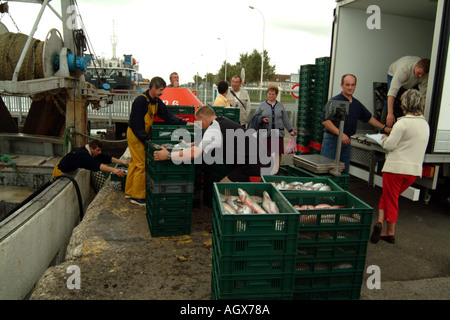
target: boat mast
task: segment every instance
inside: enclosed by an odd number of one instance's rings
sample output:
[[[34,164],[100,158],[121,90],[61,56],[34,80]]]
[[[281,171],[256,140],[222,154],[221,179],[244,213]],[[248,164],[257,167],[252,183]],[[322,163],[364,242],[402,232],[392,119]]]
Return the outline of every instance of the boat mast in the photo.
[[[117,36],[115,35],[114,20],[113,21],[113,34],[110,39],[111,40],[112,48],[112,59],[115,60],[116,58],[116,54],[117,40]]]

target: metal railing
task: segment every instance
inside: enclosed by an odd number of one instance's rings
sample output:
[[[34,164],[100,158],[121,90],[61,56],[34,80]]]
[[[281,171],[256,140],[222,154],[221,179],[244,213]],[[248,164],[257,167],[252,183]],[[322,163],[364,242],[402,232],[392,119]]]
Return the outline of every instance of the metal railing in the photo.
[[[93,109],[91,103],[88,107],[88,119],[93,120],[108,120],[110,126],[115,121],[119,120],[124,121],[128,121],[133,101],[140,94],[136,91],[129,91],[125,93],[116,93],[113,99],[113,103],[108,105],[103,105],[101,108]],[[19,123],[23,123],[24,118],[28,113],[31,106],[32,99],[28,97],[5,95],[1,95],[2,98],[12,116],[18,118]],[[207,90],[201,89],[198,91],[197,95],[201,101],[204,101],[206,96],[206,105],[212,105],[214,101],[215,92],[213,88],[208,88]],[[297,105],[284,104],[289,113],[291,122],[295,126],[296,124]],[[257,108],[260,103],[259,101],[252,101],[252,110]],[[250,92],[263,90],[258,88],[246,88]]]

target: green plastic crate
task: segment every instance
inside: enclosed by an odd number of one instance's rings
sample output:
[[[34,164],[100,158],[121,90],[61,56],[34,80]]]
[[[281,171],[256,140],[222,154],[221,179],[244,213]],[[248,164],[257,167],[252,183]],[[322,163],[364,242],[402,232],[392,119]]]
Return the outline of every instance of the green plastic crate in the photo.
[[[192,169],[192,172],[188,171],[187,172],[179,171],[171,171],[173,170],[167,171],[159,171],[151,167],[147,167],[146,170],[146,174],[151,176],[153,180],[157,183],[166,183],[177,182],[181,183],[190,182],[194,182],[195,178],[195,173]]]
[[[183,226],[191,225],[192,219],[192,215],[162,215],[156,216],[151,213],[152,212],[147,212],[147,218],[153,226],[162,227]]]
[[[346,242],[328,243],[310,243],[298,242],[297,255],[297,259],[329,258],[338,258],[351,257],[366,256],[368,243],[366,240],[361,240],[359,241]]]
[[[221,289],[219,279],[215,272],[212,272],[211,277],[211,300],[291,300],[293,294],[292,290],[285,292],[283,291],[266,293],[265,291],[257,290],[253,292],[240,293],[239,290],[236,294],[235,292],[231,293],[228,292],[224,293]]]
[[[155,182],[150,175],[146,175],[146,184],[147,188],[150,188],[153,194],[168,193],[193,193],[194,191],[194,182],[189,182],[183,183],[179,182],[163,183],[165,182],[157,183]]]
[[[299,191],[291,193],[283,193],[287,200],[294,206],[311,205],[315,206],[319,204],[323,204],[343,206],[342,208],[332,209],[311,209],[299,210],[300,214],[300,225],[304,227],[313,226],[328,226],[332,225],[336,226],[347,225],[370,225],[372,220],[373,208],[347,191],[327,191],[315,192]]]
[[[223,111],[222,116],[229,118],[234,118],[238,117],[239,119],[240,112],[240,108],[232,107],[224,107]]]
[[[251,255],[241,255],[237,256],[232,254],[225,254],[221,251],[221,247],[217,243],[216,237],[213,236],[213,259],[216,259],[217,264],[221,274],[226,275],[264,274],[281,274],[294,272],[296,263],[296,254],[271,254]]]
[[[296,291],[293,293],[292,300],[359,300],[360,296],[361,286],[354,285],[350,287],[332,288],[326,288],[314,289],[303,291]]]
[[[112,173],[110,174],[111,180],[112,181],[116,181],[121,182],[121,190],[125,190],[126,181],[127,177],[127,173],[128,169],[126,166],[118,164],[116,167],[117,168],[122,170],[125,172],[125,176],[123,178],[116,175],[117,174]]]
[[[165,193],[157,194],[153,193],[150,188],[146,188],[147,195],[146,200],[147,202],[151,202],[150,204],[154,206],[183,206],[187,207],[192,206],[192,202],[193,194],[191,193]]]
[[[183,235],[190,235],[191,231],[191,224],[177,225],[165,225],[155,224],[147,214],[147,219],[150,231],[151,236],[154,237],[180,236]]]
[[[193,208],[192,206],[192,202],[180,205],[155,205],[150,197],[146,201],[146,210],[148,214],[154,217],[171,216],[181,216],[188,217],[192,216],[192,212]]]
[[[172,105],[167,105],[168,109],[174,114],[195,114],[195,106],[190,106]]]
[[[213,258],[212,263],[212,285],[216,284],[216,289],[220,296],[227,295],[238,295],[244,299],[256,299],[265,297],[268,299],[282,299],[282,297],[292,297],[294,285],[294,273],[292,272],[281,274],[256,274],[234,275],[223,275],[219,269],[216,261]]]
[[[226,107],[215,106],[211,106],[211,107],[215,112],[216,116],[223,116],[224,108]]]
[[[296,275],[294,283],[294,293],[306,292],[317,289],[339,289],[351,287],[356,286],[361,286],[363,279],[364,275],[364,271],[358,271],[354,272],[348,272],[332,273],[320,274]]]
[[[160,146],[168,143],[173,144],[169,141],[160,141],[160,143],[156,143],[152,141],[145,141],[145,153],[146,161],[145,163],[146,169],[152,169],[153,171],[170,173],[173,172],[184,172],[195,173],[195,169],[194,162],[190,163],[180,162],[182,163],[177,163],[173,161],[169,160],[163,161],[155,161],[154,154],[155,151],[161,150]],[[166,149],[171,152],[173,148]]]
[[[364,272],[366,256],[351,257],[331,258],[327,258],[297,259],[296,264],[295,271],[296,277],[300,275],[308,275],[320,273],[330,273],[353,272]]]
[[[297,182],[307,183],[308,182],[318,183],[322,183],[326,184],[331,187],[332,191],[345,191],[341,187],[336,184],[333,180],[326,178],[320,178],[298,177],[285,177],[273,175],[263,175],[261,178],[261,182],[271,183],[276,182],[285,181],[286,183]],[[278,190],[283,193],[287,193],[303,191],[308,192],[313,192],[315,191],[301,190],[282,190]]]
[[[299,230],[298,239],[297,241],[300,243],[310,243],[314,244],[327,243],[340,243],[345,242],[364,241],[368,241],[370,234],[370,226],[359,225],[357,226],[329,226],[311,227],[305,228],[300,226]]]
[[[161,141],[169,141],[172,143],[177,143],[181,138],[187,142],[194,142],[194,138],[196,133],[194,130],[195,126],[191,125],[160,125],[154,124],[151,128],[151,141],[157,143]],[[173,134],[176,139],[172,140]]]
[[[217,225],[217,223],[213,216],[213,233],[214,245],[220,247],[221,252],[228,256],[243,257],[254,255],[283,255],[296,254],[297,248],[298,235],[266,235],[262,234],[256,235],[223,235]],[[240,225],[240,221],[237,221],[237,226],[238,230],[245,227],[245,220]]]
[[[299,215],[289,202],[286,199],[283,194],[276,189],[271,183],[214,183],[214,198],[216,205],[213,209],[213,219],[216,219],[219,228],[223,235],[288,235],[298,232],[298,223]],[[274,214],[225,214],[223,208],[220,195],[234,196],[238,196],[238,188],[244,189],[250,196],[257,196],[262,197],[265,190],[269,195],[279,208],[280,213]]]

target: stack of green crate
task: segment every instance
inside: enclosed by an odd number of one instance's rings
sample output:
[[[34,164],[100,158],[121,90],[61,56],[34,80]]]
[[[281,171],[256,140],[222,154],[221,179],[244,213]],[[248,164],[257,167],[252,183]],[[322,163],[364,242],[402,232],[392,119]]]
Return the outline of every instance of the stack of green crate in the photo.
[[[309,205],[313,206],[326,204],[338,207],[331,209],[311,209],[299,210],[300,218],[293,300],[306,300],[359,299],[362,282],[365,271],[365,263],[373,211],[371,207],[347,191],[316,191],[312,192],[299,191],[282,193],[293,206]]]
[[[299,79],[299,97],[298,101],[297,136],[297,154],[305,154],[310,153],[310,146],[309,148],[311,130],[312,110],[314,99],[315,73],[315,65],[311,64],[300,66]]]
[[[161,161],[155,161],[153,154],[156,151],[163,145],[170,151],[172,151],[170,145],[175,143],[169,140],[160,140],[158,141],[149,141],[145,142],[146,158],[145,168],[146,174],[146,209],[147,219],[152,237],[182,235],[190,234],[192,217],[193,196],[194,192],[195,167],[193,162],[183,163],[177,163],[171,160]],[[160,130],[161,136],[165,136],[164,130]]]
[[[328,90],[330,67],[330,57],[323,57],[321,58],[316,58],[315,71],[314,101],[312,109],[311,136],[310,145],[311,149],[311,153],[320,153],[323,136],[322,114],[325,105],[327,101],[328,94]]]
[[[288,300],[292,298],[294,283],[299,215],[282,194],[271,183],[214,183],[213,210],[212,261],[211,298],[215,300],[241,299],[279,299]],[[265,190],[279,209],[280,213],[248,214],[235,214],[225,213],[222,203],[223,196],[238,196],[238,187],[244,190],[251,196],[262,197]]]

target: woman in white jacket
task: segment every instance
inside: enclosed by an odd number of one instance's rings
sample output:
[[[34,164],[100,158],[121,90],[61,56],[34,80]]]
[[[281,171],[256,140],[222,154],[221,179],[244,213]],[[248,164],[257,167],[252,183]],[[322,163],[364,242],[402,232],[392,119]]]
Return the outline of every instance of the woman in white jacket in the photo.
[[[405,116],[398,119],[393,128],[389,136],[383,135],[382,145],[388,152],[385,163],[382,170],[383,174],[383,191],[379,205],[379,215],[378,220],[373,229],[372,235],[370,239],[372,243],[376,243],[381,239],[391,243],[395,243],[395,225],[397,221],[398,213],[398,198],[406,189],[414,183],[417,178],[422,176],[422,165],[429,137],[429,126],[423,115],[424,107],[424,98],[418,90],[410,89],[403,94],[401,98],[402,106]],[[387,225],[385,233],[381,233],[384,220]]]

